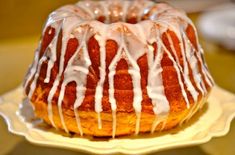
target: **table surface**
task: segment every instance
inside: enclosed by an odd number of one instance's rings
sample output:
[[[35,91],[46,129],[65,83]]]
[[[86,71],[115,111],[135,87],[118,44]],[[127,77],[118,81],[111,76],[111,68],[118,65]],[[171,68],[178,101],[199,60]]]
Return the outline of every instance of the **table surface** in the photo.
[[[33,59],[34,49],[36,49],[39,36],[33,37],[0,41],[0,95],[14,88],[19,85],[22,81],[29,65]],[[235,51],[229,51],[225,49],[207,41],[200,39],[203,47],[205,51],[205,57],[211,73],[215,80],[218,85],[234,93],[235,93]],[[78,152],[62,149],[38,146],[29,143],[22,137],[14,135],[8,132],[6,124],[0,116],[0,155],[11,154],[9,155],[20,154],[30,154],[34,153],[34,155],[41,154],[47,155],[52,154],[56,154],[58,155],[66,153],[68,155],[77,154]],[[168,155],[169,154],[196,154],[194,155],[203,154],[210,154],[217,155],[222,154],[233,155],[235,151],[234,136],[235,138],[235,121],[233,121],[231,127],[230,132],[225,136],[218,138],[214,138],[208,143],[196,146],[174,149],[160,152],[156,154]]]

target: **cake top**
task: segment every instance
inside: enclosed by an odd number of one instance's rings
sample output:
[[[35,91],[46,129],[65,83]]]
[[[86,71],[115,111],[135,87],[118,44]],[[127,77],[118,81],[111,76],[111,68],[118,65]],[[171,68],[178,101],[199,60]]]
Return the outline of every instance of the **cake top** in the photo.
[[[148,20],[157,21],[159,16],[164,16],[167,18],[171,18],[180,17],[184,19],[187,18],[186,14],[182,11],[172,7],[165,3],[155,3],[151,1],[147,0],[104,0],[98,1],[86,0],[84,1],[80,1],[74,5],[67,5],[58,9],[50,15],[49,19],[48,24],[68,17],[76,17],[78,22],[89,21],[93,21],[91,20],[99,21],[103,23],[110,24],[120,22],[126,23],[135,24],[142,21]]]

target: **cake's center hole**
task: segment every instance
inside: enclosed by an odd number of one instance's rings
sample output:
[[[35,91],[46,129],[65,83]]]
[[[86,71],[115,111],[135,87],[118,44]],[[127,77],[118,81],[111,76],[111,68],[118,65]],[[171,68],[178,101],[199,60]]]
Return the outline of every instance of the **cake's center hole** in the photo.
[[[124,11],[120,8],[118,7],[114,7],[109,9],[108,15],[106,15],[102,14],[96,17],[96,21],[97,20],[104,23],[109,24],[119,22],[124,22],[132,24],[135,24],[139,22],[144,20],[148,20],[149,19],[148,14],[143,14],[145,15],[141,16],[138,15],[140,10],[129,10],[126,12],[122,12]]]

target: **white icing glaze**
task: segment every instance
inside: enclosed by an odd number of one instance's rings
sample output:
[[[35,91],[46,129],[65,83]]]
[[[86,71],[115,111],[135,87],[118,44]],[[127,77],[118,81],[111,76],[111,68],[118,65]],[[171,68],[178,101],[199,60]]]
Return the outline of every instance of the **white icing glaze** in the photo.
[[[185,17],[190,25],[193,27],[196,37],[197,44],[197,48],[199,52],[195,52],[196,54],[198,56],[196,56],[199,60],[200,65],[201,63],[201,67],[203,74],[204,77],[205,75],[206,81],[209,85],[210,86],[212,87],[214,83],[214,81],[207,68],[206,63],[203,63],[202,60],[202,56],[204,51],[203,50],[200,44],[199,43],[199,39],[198,34],[194,25],[190,19],[186,16]],[[193,45],[191,45],[194,50],[195,51],[197,51]],[[191,44],[193,44],[190,41],[188,42]]]
[[[163,57],[163,53],[162,46],[160,46],[160,38],[156,38],[156,36],[160,35],[159,32],[151,32],[151,31],[147,33],[150,35],[156,34],[153,40],[151,36],[149,36],[151,44],[155,42],[158,45],[156,51],[157,49],[157,53],[155,59],[154,56],[154,50],[152,46],[149,46],[149,51],[147,54],[149,71],[148,82],[147,86],[147,90],[148,94],[152,101],[153,106],[153,110],[156,116],[156,118],[159,118],[161,116],[167,116],[170,109],[168,100],[167,99],[164,90],[164,88],[162,80],[162,72],[163,70],[160,63]],[[157,124],[161,122],[162,121],[156,120],[153,123],[152,127],[152,131],[154,131],[157,126]],[[154,29],[151,28],[150,30],[155,30],[155,25],[153,25],[153,27]],[[151,79],[156,79],[154,80]]]
[[[181,45],[182,51],[181,49],[182,53],[181,51],[182,54],[183,62],[184,71],[181,66],[179,66],[180,70],[184,75],[184,77],[183,75],[187,88],[187,90],[190,91],[191,94],[195,102],[196,100],[197,102],[198,93],[195,89],[191,81],[190,82],[189,72],[188,65],[187,63],[185,54],[183,49]],[[180,61],[176,53],[176,50],[173,43],[172,39],[168,33],[167,35],[168,39],[171,45],[172,46],[170,46],[173,52],[178,64],[180,64]],[[186,53],[191,53],[187,51],[186,51]]]
[[[151,134],[152,132],[153,134],[156,129],[158,125],[160,125],[161,122],[162,124],[162,125],[159,131],[162,131],[165,127],[167,120],[168,116],[166,115],[164,115],[160,116],[162,115],[157,116],[156,114],[156,116],[153,123],[151,130]]]
[[[192,71],[193,77],[197,87],[200,91],[202,94],[203,95],[205,94],[207,90],[205,88],[204,83],[202,88],[201,83],[203,83],[203,82],[197,67],[197,60],[195,56],[195,50],[192,49],[192,45],[188,43],[190,42],[188,38],[187,37],[187,36],[183,30],[181,31],[182,33],[183,42],[185,49],[186,61],[191,62],[189,63],[191,70],[192,68]],[[190,54],[191,53],[193,54]]]
[[[37,72],[36,71],[35,76],[30,86],[30,90],[28,96],[30,98],[32,98],[34,91],[36,87],[37,80],[39,76],[39,72]],[[38,63],[37,70],[40,70],[43,63],[43,62],[47,60],[47,59],[44,55],[39,61]]]
[[[103,89],[103,85],[105,80],[106,70],[106,65],[105,61],[106,57],[106,51],[105,47],[106,41],[106,27],[102,27],[105,29],[100,29],[99,34],[100,32],[100,36],[97,34],[96,33],[95,38],[98,42],[100,47],[100,63],[101,65],[99,69],[100,71],[100,79],[97,85],[95,93],[95,110],[98,114],[98,128],[101,129],[102,129],[102,125],[101,121],[100,112],[102,112],[102,103]]]
[[[181,77],[180,69],[179,68],[179,64],[177,64],[176,60],[175,62],[173,56],[171,54],[162,42],[161,40],[159,41],[161,46],[162,46],[164,50],[167,54],[169,58],[172,62],[175,69],[176,70],[179,83],[179,84],[181,88],[182,94],[184,98],[188,108],[190,107],[190,105],[187,94],[186,95],[186,90],[184,88],[183,81]]]
[[[98,129],[102,129],[102,101],[106,69],[109,70],[108,77],[108,81],[109,87],[108,91],[112,114],[112,136],[115,137],[117,125],[117,102],[115,98],[114,77],[116,73],[117,64],[121,59],[125,59],[128,65],[128,72],[132,79],[133,91],[133,105],[136,115],[136,123],[135,134],[139,134],[140,128],[142,107],[141,103],[143,99],[142,94],[140,69],[137,63],[138,59],[147,53],[148,67],[147,93],[152,101],[153,107],[153,111],[156,117],[152,125],[152,132],[154,132],[157,126],[162,123],[161,131],[164,129],[170,112],[170,105],[165,93],[162,76],[163,67],[161,65],[161,61],[165,52],[169,58],[177,74],[177,80],[178,80],[182,95],[188,108],[190,108],[190,102],[187,93],[187,91],[192,95],[194,102],[197,102],[199,94],[205,95],[207,91],[205,84],[201,77],[204,76],[208,85],[213,86],[213,81],[206,67],[203,63],[201,55],[202,49],[198,46],[199,51],[197,51],[187,37],[185,30],[189,24],[193,25],[184,13],[177,10],[165,4],[156,4],[152,2],[139,0],[131,2],[129,1],[122,1],[117,0],[114,5],[120,5],[121,11],[114,14],[121,15],[122,21],[126,21],[127,15],[131,6],[137,9],[137,17],[138,24],[129,24],[122,22],[110,23],[110,13],[108,9],[113,2],[111,1],[102,1],[94,2],[88,1],[80,2],[75,5],[69,5],[61,8],[50,15],[46,27],[51,26],[56,30],[56,34],[47,48],[43,56],[39,60],[39,50],[36,52],[34,61],[26,78],[25,89],[29,85],[30,89],[28,97],[32,98],[43,62],[48,61],[46,76],[44,83],[50,83],[52,69],[55,63],[56,59],[58,37],[60,32],[62,33],[62,45],[59,64],[59,72],[54,81],[47,98],[48,104],[48,116],[52,125],[56,127],[53,119],[52,100],[59,86],[61,86],[58,98],[58,109],[62,126],[66,132],[69,132],[64,117],[65,114],[62,107],[67,84],[72,82],[76,82],[76,99],[73,108],[78,130],[82,136],[83,132],[79,116],[78,108],[80,107],[85,97],[87,78],[91,64],[87,47],[87,42],[90,37],[94,36],[99,45],[100,58],[99,77],[94,96],[95,100],[94,105],[97,116]],[[181,66],[171,36],[167,35],[173,55],[171,54],[162,41],[160,36],[168,30],[173,31],[179,40],[180,49],[182,54],[183,66]],[[116,54],[107,69],[106,63],[106,43],[107,39],[114,40],[118,45],[118,49]],[[69,60],[66,67],[64,64],[64,59],[68,42],[72,38],[77,38],[79,45],[74,54]],[[199,104],[191,107],[189,114],[182,120],[180,124],[192,117],[195,112],[205,103],[203,95]],[[191,68],[194,80],[199,92],[196,89],[193,85],[189,75],[189,67]],[[93,20],[102,15],[105,17],[106,24]],[[147,13],[150,9],[149,20],[140,21],[143,15]],[[154,53],[153,43],[157,43],[156,56]],[[198,62],[201,66],[202,74],[198,70]],[[31,85],[28,82],[33,78]]]

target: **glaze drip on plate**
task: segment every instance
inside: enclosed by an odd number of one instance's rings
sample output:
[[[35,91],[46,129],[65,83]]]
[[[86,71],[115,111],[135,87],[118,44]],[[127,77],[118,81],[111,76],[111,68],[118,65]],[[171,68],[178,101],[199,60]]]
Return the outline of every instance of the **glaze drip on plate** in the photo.
[[[166,4],[142,0],[128,1],[83,1],[79,2],[75,5],[68,5],[61,8],[51,14],[43,32],[44,39],[49,40],[49,45],[42,44],[36,52],[34,61],[27,75],[24,86],[28,97],[32,98],[41,73],[41,68],[46,66],[46,73],[44,73],[44,83],[50,85],[52,82],[51,88],[47,95],[48,108],[48,117],[52,125],[57,128],[53,118],[53,99],[56,93],[59,92],[57,105],[61,123],[64,130],[69,132],[64,119],[63,103],[68,85],[75,85],[76,90],[73,109],[78,129],[81,135],[83,135],[79,114],[79,108],[82,104],[86,95],[92,92],[94,96],[94,108],[97,115],[97,120],[98,128],[102,130],[102,111],[103,113],[102,101],[105,95],[108,99],[112,112],[112,135],[115,136],[117,123],[116,115],[118,111],[115,89],[116,89],[115,79],[120,74],[125,74],[125,78],[130,78],[132,82],[133,108],[136,114],[135,133],[139,133],[142,109],[143,94],[147,95],[151,100],[153,111],[156,117],[152,125],[152,132],[154,132],[156,127],[161,124],[161,128],[164,129],[164,125],[170,112],[170,102],[167,97],[163,79],[164,69],[172,65],[177,75],[177,79],[173,79],[178,81],[184,101],[187,107],[194,106],[191,102],[196,102],[208,91],[206,86],[213,86],[213,81],[205,65],[202,55],[203,52],[198,42],[195,29],[193,25],[184,12],[175,9]],[[146,56],[148,67],[145,84],[142,83],[144,76],[141,72],[141,65],[138,60]],[[107,53],[107,42],[112,42],[117,49],[113,48],[114,54]],[[192,108],[193,109],[181,123],[190,118],[198,109]],[[188,35],[189,30],[195,35],[197,41],[193,42]],[[120,66],[125,66],[129,68],[126,74]],[[166,56],[170,64],[163,66]],[[91,41],[92,47],[88,46]],[[58,70],[57,75],[55,70]],[[97,56],[95,59],[93,55]]]

